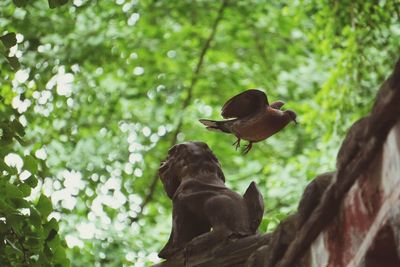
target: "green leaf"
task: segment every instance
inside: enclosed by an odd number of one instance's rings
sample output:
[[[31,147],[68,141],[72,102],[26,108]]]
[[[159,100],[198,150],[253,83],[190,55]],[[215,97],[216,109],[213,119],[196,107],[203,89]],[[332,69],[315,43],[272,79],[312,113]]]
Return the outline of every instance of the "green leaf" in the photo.
[[[30,210],[30,218],[33,225],[37,228],[39,228],[41,225],[41,218],[39,212],[33,207],[31,207]]]
[[[58,1],[56,0],[48,0],[49,7],[52,8],[56,8],[58,5]]]
[[[15,131],[16,132],[21,136],[24,136],[25,134],[25,132],[24,128],[20,122],[16,119],[11,122],[11,126]]]
[[[57,220],[54,218],[52,218],[49,222],[44,225],[44,228],[49,231],[51,230],[55,230],[58,231],[59,227]]]
[[[31,187],[28,185],[24,183],[23,183],[19,185],[18,188],[21,192],[23,195],[23,197],[26,197],[30,195],[31,193]]]
[[[8,122],[1,124],[3,132],[1,139],[3,145],[8,145],[12,143],[14,135],[15,135],[13,129],[12,130],[10,126],[9,128],[9,124]]]
[[[48,245],[52,250],[54,252],[56,248],[60,247],[61,245],[60,238],[57,234],[52,240],[47,242]]]
[[[40,238],[34,237],[28,237],[28,241],[27,239],[26,243],[28,247],[28,248],[32,249],[36,249],[40,247],[42,243],[42,240]]]
[[[17,135],[15,135],[14,138],[23,146],[27,146],[28,144],[28,142],[26,142],[21,138]]]
[[[30,172],[33,173],[37,173],[38,168],[38,164],[37,159],[30,155],[28,155],[24,157],[24,168]]]
[[[50,248],[47,243],[46,243],[44,247],[44,255],[48,258],[49,258],[53,257],[53,253],[51,249]]]
[[[3,221],[0,221],[0,234],[6,233],[11,227],[10,225]]]
[[[13,0],[13,3],[18,7],[23,7],[27,5],[28,4],[28,0]]]
[[[66,4],[67,2],[68,4],[68,0],[48,0],[49,6],[51,8],[55,8]]]
[[[18,209],[23,208],[28,208],[30,207],[30,203],[24,199],[20,198],[11,198],[10,202],[12,202],[14,206]]]
[[[7,59],[10,65],[14,70],[18,70],[20,68],[20,64],[17,57],[13,56],[15,57],[7,57]]]
[[[52,218],[49,222],[43,225],[44,231],[44,236],[46,236],[46,241],[51,241],[56,235],[59,229],[59,227],[58,223],[56,219]]]
[[[68,263],[67,260],[65,252],[65,249],[61,246],[60,245],[58,246],[53,248],[54,254],[54,259],[56,263],[62,264],[62,266],[64,266]]]
[[[17,43],[16,34],[12,32],[10,33],[8,33],[0,37],[0,39],[5,47],[8,49],[16,45]]]
[[[46,239],[46,241],[51,241],[57,234],[57,230],[53,229],[51,229]]]
[[[42,194],[40,197],[38,202],[36,206],[37,210],[41,213],[42,218],[47,218],[47,217],[52,211],[52,204],[49,198],[46,196]]]
[[[20,229],[22,225],[25,220],[25,217],[22,215],[18,213],[11,213],[6,217],[7,219],[7,223],[11,223],[9,224],[12,225],[14,229]]]
[[[18,187],[13,184],[8,183],[5,185],[6,189],[6,195],[11,198],[20,198],[24,197],[24,195]]]
[[[35,188],[36,187],[38,183],[38,179],[33,175],[32,174],[29,178],[24,181],[24,183],[29,185],[31,188]]]
[[[0,199],[0,211],[3,213],[9,214],[10,213],[16,210],[12,207],[2,199]]]
[[[9,174],[14,175],[18,173],[17,169],[15,168],[9,167],[9,166],[5,164],[3,160],[0,160],[0,171],[3,171],[4,170],[8,172]]]

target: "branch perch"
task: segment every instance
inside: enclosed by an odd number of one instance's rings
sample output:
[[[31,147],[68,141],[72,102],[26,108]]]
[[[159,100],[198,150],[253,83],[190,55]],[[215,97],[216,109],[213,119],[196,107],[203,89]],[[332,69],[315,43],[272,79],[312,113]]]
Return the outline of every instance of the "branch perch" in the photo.
[[[203,46],[200,54],[199,59],[193,72],[190,84],[187,90],[187,95],[183,102],[181,109],[182,110],[181,114],[184,112],[189,105],[193,97],[193,90],[198,80],[201,69],[203,65],[205,56],[210,47],[211,43],[214,38],[219,24],[223,16],[223,12],[227,6],[227,0],[223,0],[219,9],[215,20],[212,25],[211,31]],[[140,210],[135,217],[130,218],[132,223],[137,221],[142,215],[145,207],[152,199],[154,195],[155,190],[158,183],[158,171],[156,170],[153,176],[152,181],[150,185],[149,190],[140,206]],[[181,132],[183,124],[183,114],[180,117],[175,130],[173,133],[172,138],[170,143],[170,147],[177,143],[177,135]]]

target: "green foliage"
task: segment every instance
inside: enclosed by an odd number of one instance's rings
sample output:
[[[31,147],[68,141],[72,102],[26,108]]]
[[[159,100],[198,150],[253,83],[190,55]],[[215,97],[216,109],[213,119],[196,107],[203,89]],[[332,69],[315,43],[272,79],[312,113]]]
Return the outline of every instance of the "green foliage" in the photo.
[[[49,215],[53,210],[52,203],[48,197],[40,192],[39,179],[43,180],[45,162],[34,156],[35,146],[25,141],[25,134],[26,118],[19,109],[15,109],[13,102],[16,96],[24,99],[25,95],[18,91],[16,86],[11,84],[12,79],[16,76],[11,70],[17,70],[20,65],[14,49],[19,45],[17,34],[10,31],[0,37],[3,46],[2,53],[7,61],[0,61],[1,80],[0,97],[0,202],[0,266],[69,266],[69,261],[66,257],[65,248],[65,241],[61,241],[58,232],[59,228],[58,223],[54,218],[49,219]],[[16,6],[23,6],[27,1],[13,1]]]
[[[16,34],[14,33],[8,33],[0,37],[0,39],[5,47],[8,49],[16,45],[17,43]]]
[[[68,0],[48,0],[49,6],[51,8],[55,8],[59,7],[68,3]]]
[[[48,3],[49,7],[53,9],[54,8],[60,7],[68,3],[68,0],[48,0]],[[33,0],[13,0],[13,3],[18,7],[26,7],[28,4],[33,3]]]
[[[8,33],[2,36],[0,36],[0,40],[4,47],[3,52],[4,57],[6,58],[10,65],[14,70],[17,70],[20,66],[17,57],[13,56],[8,56],[9,53],[11,48],[17,44],[16,34],[11,32],[12,33]]]
[[[229,186],[242,194],[252,180],[256,181],[264,196],[266,209],[261,231],[271,230],[296,207],[303,188],[317,174],[333,169],[338,148],[347,128],[369,110],[379,85],[389,73],[398,56],[400,36],[398,1],[336,1],[312,0],[290,1],[263,1],[249,0],[229,1],[208,48],[204,50],[221,5],[220,1],[143,1],[119,0],[113,1],[67,0],[0,0],[1,49],[0,66],[0,266],[28,266],[69,265],[67,257],[73,266],[146,266],[158,261],[156,254],[167,240],[171,221],[171,205],[158,182],[152,192],[151,185],[159,165],[173,141],[198,140],[207,142],[221,161]],[[234,137],[206,131],[197,120],[201,118],[218,118],[221,105],[231,96],[247,88],[263,88],[268,94],[270,101],[282,100],[299,115],[299,124],[289,126],[283,131],[264,142],[255,144],[253,150],[245,157],[233,148]],[[141,213],[141,207],[151,191],[152,195]]]
[[[20,7],[25,7],[29,2],[29,0],[13,0],[13,4],[14,2],[15,6]]]
[[[35,206],[34,199],[31,199],[32,193],[32,189],[36,187],[38,183],[36,176],[40,176],[39,172],[40,168],[38,159],[31,155],[27,155],[22,158],[13,152],[19,148],[15,145],[15,140],[23,144],[22,139],[25,134],[25,129],[16,117],[12,120],[2,120],[1,125],[2,137],[1,135],[0,170],[1,175],[0,184],[0,264],[3,266],[68,266],[69,262],[66,257],[65,250],[65,243],[61,242],[58,233],[58,222],[53,218],[48,221],[48,216],[52,211],[52,205],[50,199],[42,193]],[[3,110],[11,111],[10,107],[2,105]]]

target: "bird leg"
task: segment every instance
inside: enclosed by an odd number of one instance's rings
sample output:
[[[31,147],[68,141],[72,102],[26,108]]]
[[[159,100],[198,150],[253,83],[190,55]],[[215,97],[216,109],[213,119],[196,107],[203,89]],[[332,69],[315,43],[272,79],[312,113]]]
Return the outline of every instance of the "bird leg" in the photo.
[[[250,140],[247,146],[246,146],[244,151],[243,152],[245,156],[251,149],[252,147],[252,143]]]
[[[240,142],[241,140],[238,136],[237,139],[232,145],[235,145],[235,150],[237,150],[240,146]]]

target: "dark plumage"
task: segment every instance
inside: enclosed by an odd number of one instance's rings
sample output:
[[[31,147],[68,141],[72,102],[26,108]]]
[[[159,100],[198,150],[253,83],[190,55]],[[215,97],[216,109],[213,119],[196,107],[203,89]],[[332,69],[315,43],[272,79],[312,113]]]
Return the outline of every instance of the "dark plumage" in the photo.
[[[279,131],[292,121],[296,123],[296,113],[291,110],[283,111],[279,109],[284,105],[284,101],[277,101],[269,105],[267,97],[265,93],[256,89],[249,89],[233,97],[226,102],[222,108],[221,115],[225,118],[230,120],[219,121],[204,119],[199,120],[209,130],[220,131],[226,133],[236,135],[237,141],[233,144],[236,145],[236,150],[240,145],[241,139],[249,141],[249,143],[246,147],[244,153],[248,153],[252,147],[252,143],[258,142],[266,139]]]

